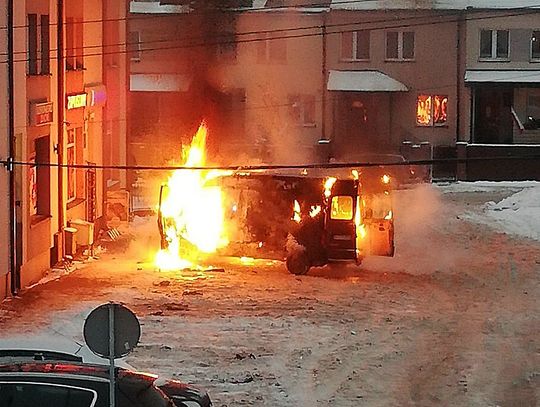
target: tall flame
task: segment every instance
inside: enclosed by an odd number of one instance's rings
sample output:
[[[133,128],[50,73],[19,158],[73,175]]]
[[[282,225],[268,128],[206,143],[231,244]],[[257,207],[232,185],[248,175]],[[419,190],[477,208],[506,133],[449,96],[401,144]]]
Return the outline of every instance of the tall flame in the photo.
[[[161,213],[164,220],[164,232],[169,248],[160,251],[155,261],[160,269],[174,269],[185,265],[184,257],[190,257],[195,253],[189,253],[189,245],[180,245],[184,239],[200,252],[211,253],[224,246],[228,243],[224,233],[224,212],[222,192],[219,186],[211,185],[211,181],[224,173],[216,171],[180,169],[174,171],[167,182],[168,192],[161,204]],[[184,151],[184,167],[203,167],[206,163],[206,156],[205,147],[207,135],[206,123],[202,122],[192,141],[188,151]]]

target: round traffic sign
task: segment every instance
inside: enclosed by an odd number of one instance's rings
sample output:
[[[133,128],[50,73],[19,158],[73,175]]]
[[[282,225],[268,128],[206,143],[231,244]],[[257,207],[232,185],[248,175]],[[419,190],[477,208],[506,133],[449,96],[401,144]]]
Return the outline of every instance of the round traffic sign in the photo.
[[[85,321],[83,331],[84,338],[89,348],[98,355],[104,357],[110,357],[109,349],[110,331],[110,316],[112,316],[112,320],[114,344],[113,354],[114,358],[119,358],[125,356],[132,351],[139,341],[141,332],[139,322],[135,314],[125,306],[117,303],[108,303],[95,308],[88,316]]]

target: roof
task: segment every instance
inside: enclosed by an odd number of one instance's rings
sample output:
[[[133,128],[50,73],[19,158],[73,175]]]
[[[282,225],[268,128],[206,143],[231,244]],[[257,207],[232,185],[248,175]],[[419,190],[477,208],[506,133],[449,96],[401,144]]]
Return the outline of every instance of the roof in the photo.
[[[344,71],[330,70],[327,89],[331,91],[349,91],[372,92],[393,92],[408,91],[407,87],[402,83],[379,71]]]
[[[525,83],[529,84],[534,83],[540,84],[540,70],[467,70],[465,73],[465,83]]]
[[[368,1],[360,0],[332,0],[330,7],[331,9],[354,10],[368,10],[391,9],[424,9],[428,10],[432,9],[445,10],[464,10],[470,7],[478,9],[504,9],[527,8],[540,8],[540,3],[536,0],[372,0]]]

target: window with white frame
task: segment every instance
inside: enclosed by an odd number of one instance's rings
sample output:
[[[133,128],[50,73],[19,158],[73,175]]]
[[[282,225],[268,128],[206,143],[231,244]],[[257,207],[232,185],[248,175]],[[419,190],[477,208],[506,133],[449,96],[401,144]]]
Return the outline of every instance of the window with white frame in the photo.
[[[535,61],[539,61],[540,63],[540,30],[536,30],[532,32],[531,41],[531,59]]]
[[[416,113],[416,125],[424,127],[437,126],[443,126],[447,125],[448,115],[447,117],[448,97],[449,96],[443,95],[422,94],[417,96]]]
[[[292,120],[296,125],[309,127],[315,125],[315,99],[314,95],[289,95],[289,113]]]
[[[399,61],[414,60],[415,54],[415,32],[388,31],[386,34],[386,60],[397,60]]]
[[[132,31],[128,33],[128,41],[127,46],[128,50],[128,54],[131,61],[138,62],[141,60],[141,46],[140,31]]]
[[[509,30],[490,30],[482,29],[480,33],[480,59],[509,59]]]
[[[341,60],[370,60],[370,30],[360,30],[358,31],[342,32],[341,39]]]

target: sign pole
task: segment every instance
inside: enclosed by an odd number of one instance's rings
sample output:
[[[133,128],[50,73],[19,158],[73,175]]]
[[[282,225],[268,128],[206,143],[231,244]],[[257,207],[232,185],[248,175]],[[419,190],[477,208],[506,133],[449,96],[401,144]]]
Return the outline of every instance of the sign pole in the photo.
[[[109,328],[109,360],[110,364],[109,368],[110,382],[110,407],[115,407],[115,349],[114,326],[114,305],[112,302],[108,304]]]

